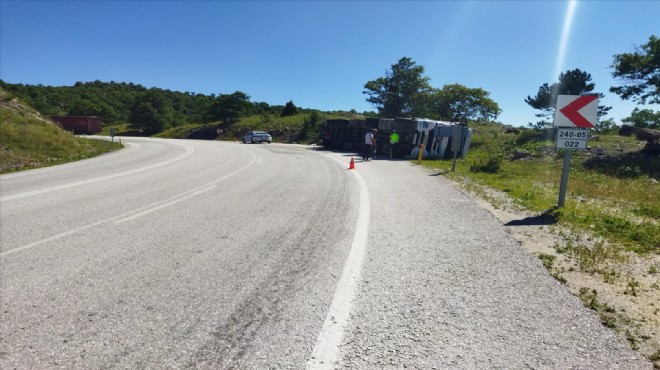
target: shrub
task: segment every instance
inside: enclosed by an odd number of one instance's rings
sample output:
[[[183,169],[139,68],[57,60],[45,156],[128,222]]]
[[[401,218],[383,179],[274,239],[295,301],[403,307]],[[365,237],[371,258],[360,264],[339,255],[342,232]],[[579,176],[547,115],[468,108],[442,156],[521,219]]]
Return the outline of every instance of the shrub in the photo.
[[[494,155],[491,155],[487,158],[483,158],[479,160],[474,164],[470,166],[470,172],[493,173],[497,173],[500,171],[502,163],[502,156],[498,154]]]

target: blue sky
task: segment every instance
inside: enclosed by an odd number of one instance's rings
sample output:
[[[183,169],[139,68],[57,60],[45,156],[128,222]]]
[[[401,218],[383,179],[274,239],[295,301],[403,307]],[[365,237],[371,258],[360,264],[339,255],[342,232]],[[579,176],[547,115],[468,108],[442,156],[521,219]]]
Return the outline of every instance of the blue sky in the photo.
[[[453,83],[486,89],[503,111],[498,121],[518,126],[536,121],[535,111],[524,102],[525,97],[535,94],[542,83],[556,81],[559,72],[577,68],[590,73],[598,91],[607,95],[600,103],[614,107],[609,116],[617,122],[630,114],[636,104],[623,101],[607,90],[618,83],[611,76],[613,55],[633,51],[635,46],[646,43],[652,33],[660,37],[660,1],[577,1],[571,13],[568,1],[187,1],[0,1],[0,78],[7,82],[59,86],[95,80],[133,83],[172,90],[208,94],[223,94],[241,90],[253,100],[281,106],[291,99],[297,106],[325,110],[376,110],[365,99],[362,88],[366,82],[380,77],[402,57],[409,57],[424,66],[434,88]]]

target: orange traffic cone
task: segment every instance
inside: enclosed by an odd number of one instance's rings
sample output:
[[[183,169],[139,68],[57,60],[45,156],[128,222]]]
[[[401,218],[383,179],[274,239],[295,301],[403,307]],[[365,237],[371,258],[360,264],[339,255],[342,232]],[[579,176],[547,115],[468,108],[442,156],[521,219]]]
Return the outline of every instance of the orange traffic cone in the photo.
[[[355,169],[354,158],[352,157],[350,162],[349,165],[349,170],[354,169]]]

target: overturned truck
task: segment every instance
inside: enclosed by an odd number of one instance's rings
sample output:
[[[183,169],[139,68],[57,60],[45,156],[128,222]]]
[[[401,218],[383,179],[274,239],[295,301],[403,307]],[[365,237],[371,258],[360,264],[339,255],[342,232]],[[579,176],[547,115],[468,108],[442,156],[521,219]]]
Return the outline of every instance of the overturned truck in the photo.
[[[423,159],[444,159],[453,155],[451,148],[457,147],[458,155],[464,158],[467,154],[471,140],[472,130],[466,126],[451,122],[414,118],[368,118],[364,120],[333,119],[327,121],[321,132],[323,146],[328,149],[343,151],[361,151],[367,130],[377,129],[375,155],[391,155],[395,158],[417,158],[421,149]],[[389,137],[395,130],[399,135],[400,139],[398,144],[391,147]],[[457,145],[453,144],[457,141]]]

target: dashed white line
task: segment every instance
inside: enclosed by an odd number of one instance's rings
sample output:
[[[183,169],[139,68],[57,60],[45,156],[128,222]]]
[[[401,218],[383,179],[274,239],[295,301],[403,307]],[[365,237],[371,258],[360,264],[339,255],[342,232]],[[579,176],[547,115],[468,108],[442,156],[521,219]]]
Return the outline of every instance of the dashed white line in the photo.
[[[241,172],[255,164],[257,158],[253,155],[252,160],[246,165],[233,172],[226,175],[211,182],[193,189],[169,198],[163,201],[157,202],[151,204],[123,214],[74,229],[66,231],[38,241],[22,246],[5,251],[0,253],[0,257],[8,255],[38,246],[47,242],[49,242],[101,225],[105,223],[114,222],[118,224],[126,222],[175,204],[181,201],[207,192],[217,187],[217,184]]]
[[[119,219],[114,221],[114,224],[117,225],[127,222],[156,211],[187,199],[204,193],[214,189],[218,185],[213,185],[200,190],[199,190],[187,195],[177,198],[173,200],[134,214],[130,216]]]

